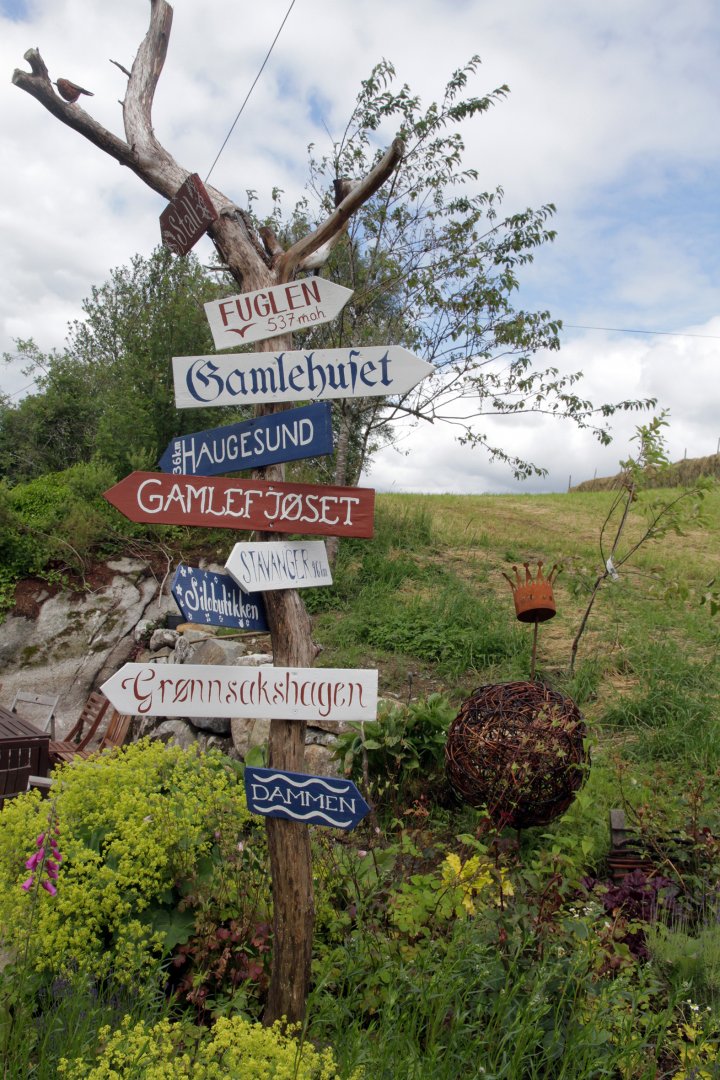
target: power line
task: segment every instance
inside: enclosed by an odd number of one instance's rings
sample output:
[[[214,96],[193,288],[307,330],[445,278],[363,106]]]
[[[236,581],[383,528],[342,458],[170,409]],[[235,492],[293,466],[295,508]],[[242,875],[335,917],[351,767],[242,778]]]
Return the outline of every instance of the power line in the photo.
[[[232,133],[251,95],[254,88],[260,77],[287,20],[291,12],[296,0],[291,0],[290,5],[260,68],[248,92],[212,165],[205,179],[206,184]]]
[[[640,334],[656,336],[666,336],[696,338],[714,340],[720,340],[720,335],[712,335],[681,332],[673,332],[646,330],[586,325],[563,323],[563,328],[603,331],[633,334]]]

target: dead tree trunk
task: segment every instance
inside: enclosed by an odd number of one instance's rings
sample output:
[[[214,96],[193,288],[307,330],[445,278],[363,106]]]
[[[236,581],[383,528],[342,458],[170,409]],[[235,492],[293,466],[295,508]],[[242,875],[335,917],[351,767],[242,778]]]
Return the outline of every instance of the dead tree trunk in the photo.
[[[28,50],[24,57],[32,71],[15,70],[12,82],[38,100],[51,114],[138,175],[142,181],[170,201],[192,171],[181,167],[154,136],[151,117],[154,94],[164,65],[174,12],[166,0],[151,0],[150,25],[129,74],[123,110],[126,141],[119,138],[97,123],[79,104],[65,102],[54,90],[45,64],[37,48]],[[309,982],[314,914],[309,833],[304,825],[269,818],[267,824],[274,900],[274,950],[269,1001],[264,1019],[269,1023],[284,1016],[290,1021],[303,1019]],[[242,290],[252,291],[291,280],[318,248],[331,245],[339,238],[350,217],[389,177],[402,157],[403,143],[397,139],[375,168],[340,203],[332,214],[314,231],[284,251],[269,231],[257,232],[249,215],[213,186],[206,188],[219,216],[208,230],[220,257]],[[311,666],[318,651],[312,640],[310,619],[298,593],[292,589],[266,593],[266,604],[275,664],[290,667]],[[270,763],[277,768],[303,771],[305,724],[275,719],[271,724]],[[289,340],[276,338],[261,344],[262,351],[288,349]],[[282,465],[261,470],[267,480],[283,479]],[[259,411],[274,411],[284,406],[276,406]]]

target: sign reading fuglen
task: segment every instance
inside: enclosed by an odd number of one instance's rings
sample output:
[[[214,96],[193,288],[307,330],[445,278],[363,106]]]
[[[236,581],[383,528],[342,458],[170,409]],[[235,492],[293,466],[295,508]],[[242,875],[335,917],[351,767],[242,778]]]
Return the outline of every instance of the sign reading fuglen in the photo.
[[[285,283],[207,303],[204,306],[216,348],[223,349],[328,322],[333,320],[352,295],[352,291],[325,278],[311,277],[304,279]]]
[[[309,721],[319,719],[345,721],[359,721],[375,719],[377,706],[378,671],[372,669],[286,668],[267,666],[255,668],[214,665],[127,663],[100,687],[115,709],[124,714],[170,717],[226,717],[278,719]]]
[[[104,493],[104,497],[131,521],[175,525],[213,527],[274,532],[306,533],[333,536],[371,537],[373,533],[374,491],[370,489],[207,477],[179,476],[137,471],[126,477]]]
[[[180,255],[186,255],[193,247],[219,215],[198,174],[191,174],[183,184],[160,216],[161,237],[162,243],[174,253]]]

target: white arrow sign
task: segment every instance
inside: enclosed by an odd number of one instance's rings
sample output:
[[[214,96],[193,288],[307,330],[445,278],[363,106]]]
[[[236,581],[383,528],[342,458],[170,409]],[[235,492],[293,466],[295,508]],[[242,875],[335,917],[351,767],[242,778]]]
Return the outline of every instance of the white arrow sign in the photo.
[[[236,543],[224,567],[241,589],[246,593],[261,592],[270,590],[332,585],[332,578],[324,541],[306,541],[302,542],[283,541]]]
[[[376,717],[378,674],[376,670],[368,669],[279,668],[268,666],[253,668],[240,666],[128,663],[101,686],[101,690],[120,713],[140,716],[187,717],[263,718],[308,721],[316,720],[361,721]]]
[[[204,306],[216,348],[224,349],[325,323],[334,319],[352,295],[352,291],[324,278],[312,277],[206,303]]]
[[[397,395],[405,393],[434,371],[433,366],[400,346],[375,346],[358,349],[346,348],[302,352],[229,354],[172,358],[176,404],[178,408],[233,405]]]

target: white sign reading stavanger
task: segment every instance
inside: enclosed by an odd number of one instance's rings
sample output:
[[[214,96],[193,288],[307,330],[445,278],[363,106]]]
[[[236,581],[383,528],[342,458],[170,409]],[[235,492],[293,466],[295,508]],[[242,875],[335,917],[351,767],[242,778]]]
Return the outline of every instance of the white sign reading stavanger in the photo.
[[[295,668],[176,664],[128,663],[102,685],[101,689],[117,711],[124,714],[170,717],[190,717],[261,718],[309,721],[320,718],[326,720],[359,721],[375,719],[377,704],[378,671],[369,669]]]
[[[324,541],[280,542],[258,542],[236,543],[225,565],[227,571],[241,589],[247,593],[261,592],[270,590],[332,585],[332,578]]]

